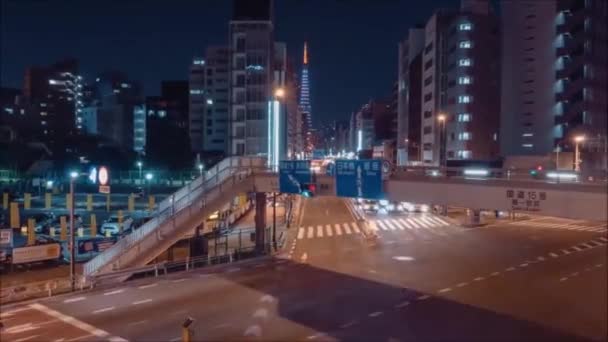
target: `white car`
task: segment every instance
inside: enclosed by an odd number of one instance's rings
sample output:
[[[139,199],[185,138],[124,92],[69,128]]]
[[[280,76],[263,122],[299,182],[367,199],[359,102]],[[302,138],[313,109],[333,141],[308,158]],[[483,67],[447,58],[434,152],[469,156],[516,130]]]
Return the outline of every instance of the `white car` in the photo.
[[[417,204],[406,202],[402,202],[401,204],[404,209],[409,212],[427,212],[431,209],[428,205],[424,204]]]
[[[108,231],[112,235],[116,235],[121,232],[120,225],[118,221],[118,215],[112,215],[102,225],[100,230],[101,234],[106,235]],[[126,231],[130,229],[133,223],[133,219],[129,215],[125,215],[122,219],[122,232]]]
[[[359,203],[359,208],[363,210],[365,212],[376,212],[380,209],[378,204],[375,201],[371,200],[363,200],[363,201]]]

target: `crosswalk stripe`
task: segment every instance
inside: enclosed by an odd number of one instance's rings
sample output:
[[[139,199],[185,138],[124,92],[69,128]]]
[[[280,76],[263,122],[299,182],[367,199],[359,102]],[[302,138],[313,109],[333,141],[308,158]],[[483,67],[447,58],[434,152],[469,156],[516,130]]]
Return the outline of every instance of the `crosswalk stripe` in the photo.
[[[319,225],[317,227],[317,237],[323,237],[323,226]]]
[[[390,220],[386,220],[384,221],[387,226],[390,230],[396,230],[396,228],[392,223]]]
[[[417,223],[421,228],[427,228],[427,227],[426,223],[425,223],[421,221],[417,218],[411,218],[410,220]]]
[[[344,229],[346,234],[349,235],[351,234],[351,231],[347,223],[344,223],[343,226]]]
[[[428,216],[427,218],[433,222],[435,222],[442,226],[448,225],[450,224],[446,222],[437,217]]]
[[[379,227],[383,230],[388,230],[388,228],[384,223],[383,221],[377,220],[379,221],[375,221]]]
[[[297,237],[299,239],[303,239],[304,235],[304,232],[305,228],[301,227],[300,226]]]
[[[414,218],[408,218],[408,222],[415,228],[413,229],[423,228],[414,220],[412,219]]]
[[[450,223],[449,222],[442,219],[438,217],[434,217],[432,218],[438,221],[444,225],[450,225]]]
[[[308,227],[307,238],[309,238],[309,239],[314,237],[314,227],[312,226],[310,226]]]
[[[408,220],[400,219],[398,220],[409,229],[413,229],[414,228],[411,224],[406,221]]]
[[[340,236],[341,234],[342,236],[342,232],[339,224],[335,224],[335,227],[336,235]]]
[[[354,232],[356,233],[360,233],[360,231],[356,223],[357,222],[351,222],[351,226],[352,226]]]
[[[391,221],[395,226],[401,230],[402,230],[406,229],[401,225],[397,219],[392,219]]]
[[[326,232],[327,236],[331,236],[333,235],[332,232],[331,225],[326,225]]]
[[[427,223],[429,225],[426,227],[431,227],[436,226],[436,223],[428,219],[428,217],[420,217],[419,220],[420,220]]]
[[[371,231],[375,232],[379,230],[377,225],[376,222],[377,221],[371,220],[369,222],[369,226]]]

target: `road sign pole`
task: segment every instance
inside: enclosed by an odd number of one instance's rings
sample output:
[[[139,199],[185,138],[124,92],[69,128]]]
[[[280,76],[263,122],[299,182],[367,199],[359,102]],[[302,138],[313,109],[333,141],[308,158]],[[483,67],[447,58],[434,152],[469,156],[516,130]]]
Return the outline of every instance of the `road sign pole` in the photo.
[[[70,181],[70,196],[71,200],[70,211],[70,276],[71,292],[75,291],[75,245],[74,222],[74,180],[73,177]]]
[[[277,194],[275,193],[273,193],[273,234],[272,232],[273,238],[273,244],[275,251],[277,250],[276,233],[276,198]]]

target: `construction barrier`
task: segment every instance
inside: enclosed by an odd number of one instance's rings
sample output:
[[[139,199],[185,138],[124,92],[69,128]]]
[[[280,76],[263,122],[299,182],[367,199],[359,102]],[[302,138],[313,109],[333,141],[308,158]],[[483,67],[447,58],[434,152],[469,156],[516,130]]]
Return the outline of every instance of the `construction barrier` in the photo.
[[[129,212],[133,212],[134,210],[134,205],[135,199],[133,194],[130,194],[128,198],[128,210]]]
[[[24,209],[30,209],[31,207],[31,194],[29,193],[24,193]]]
[[[148,209],[149,211],[153,211],[155,206],[155,198],[152,194],[151,196],[150,194],[148,204]]]
[[[31,218],[27,220],[28,237],[27,242],[28,246],[32,246],[36,244],[35,222],[35,221],[36,220]]]
[[[88,212],[93,210],[93,198],[92,194],[87,194],[86,204]]]
[[[52,203],[52,194],[47,192],[46,194],[45,192],[45,209],[51,209]]]
[[[2,205],[3,209],[7,210],[9,207],[9,194],[5,192],[4,194],[3,192],[3,200]]]
[[[96,236],[97,234],[97,229],[96,216],[95,214],[91,214],[90,217],[90,232],[91,236]]]
[[[10,226],[15,229],[20,228],[20,220],[18,203],[12,202],[10,204]]]
[[[66,194],[66,209],[69,210],[71,209],[72,205],[72,199],[70,194],[68,194],[70,193]]]
[[[66,241],[67,239],[67,223],[66,218],[65,216],[61,216],[60,219],[60,230],[61,228],[60,238],[62,241]]]

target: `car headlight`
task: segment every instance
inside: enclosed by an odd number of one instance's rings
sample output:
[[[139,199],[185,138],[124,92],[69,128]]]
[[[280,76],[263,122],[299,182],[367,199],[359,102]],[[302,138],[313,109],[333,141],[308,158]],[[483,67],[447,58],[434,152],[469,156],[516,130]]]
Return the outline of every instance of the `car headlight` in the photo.
[[[394,204],[391,204],[387,205],[387,210],[391,211],[394,210],[395,210],[395,208]]]
[[[428,212],[429,210],[429,206],[427,205],[421,205],[420,208],[422,212]]]
[[[380,209],[379,208],[379,207],[376,203],[374,206],[373,204],[373,209],[376,210]]]

